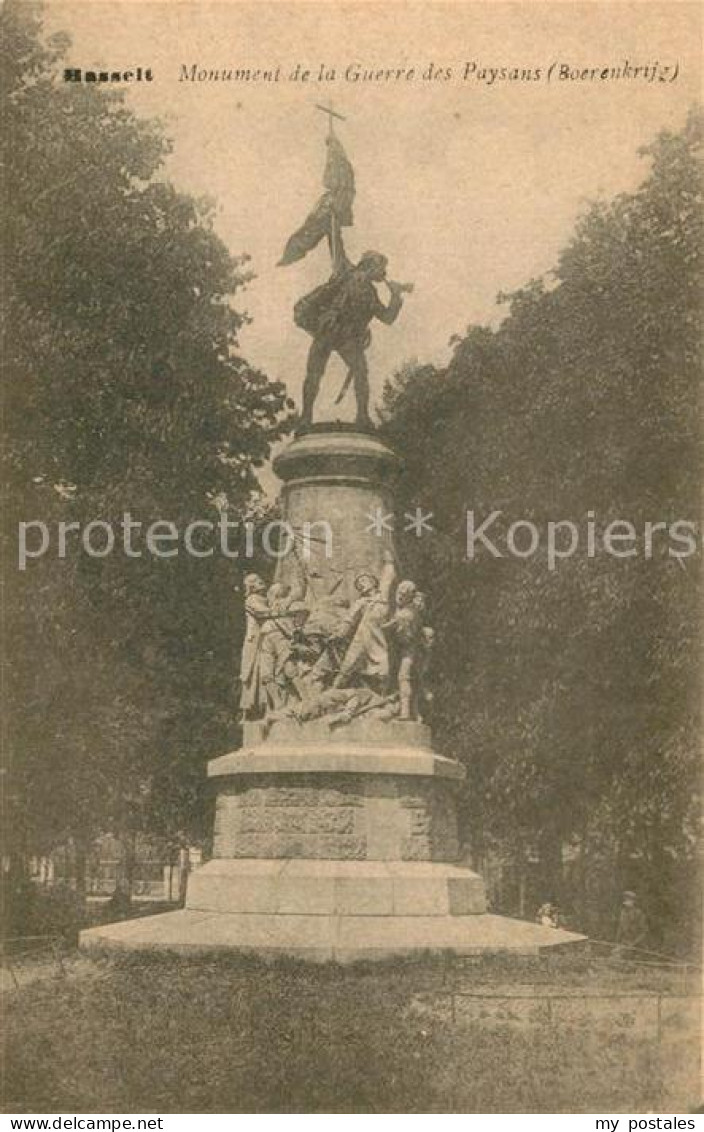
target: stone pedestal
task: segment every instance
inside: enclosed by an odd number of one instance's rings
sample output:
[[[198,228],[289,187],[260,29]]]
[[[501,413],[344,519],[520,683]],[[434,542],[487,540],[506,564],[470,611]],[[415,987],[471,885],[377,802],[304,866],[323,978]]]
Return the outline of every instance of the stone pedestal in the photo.
[[[454,861],[458,852],[454,787],[462,772],[456,763],[421,747],[414,749],[404,741],[403,730],[415,731],[415,724],[381,725],[389,734],[383,747],[356,743],[350,734],[326,741],[313,738],[288,742],[267,742],[212,761],[208,772],[216,779],[217,797],[214,837],[214,855],[219,858],[252,858],[365,861]]]
[[[465,773],[459,762],[434,752],[429,729],[421,722],[379,717],[372,712],[348,720],[283,718],[245,725],[243,749],[211,760],[208,771],[217,796],[212,860],[191,875],[184,911],[84,931],[81,944],[194,950],[226,949],[341,961],[439,951],[470,954],[488,950],[532,953],[581,938],[573,934],[487,914],[483,879],[459,862],[455,795]],[[372,519],[393,511],[393,478],[399,461],[376,437],[350,430],[315,429],[292,442],[274,463],[283,482],[284,516],[304,542],[310,591],[307,599],[320,613],[354,601],[354,580],[363,570],[379,575],[385,551],[393,550],[393,533],[382,524],[375,534]],[[276,581],[289,583],[299,566],[291,557],[278,563]]]

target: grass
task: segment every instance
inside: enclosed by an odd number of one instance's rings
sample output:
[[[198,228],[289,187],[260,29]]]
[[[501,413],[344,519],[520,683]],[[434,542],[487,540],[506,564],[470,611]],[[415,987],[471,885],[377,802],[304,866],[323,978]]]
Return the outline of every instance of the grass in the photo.
[[[6,1034],[4,1111],[18,1112],[427,1113],[686,1111],[694,1099],[694,1042],[676,1026],[657,1045],[650,1028],[591,1015],[559,1023],[524,1024],[472,1018],[458,1008],[453,1021],[439,966],[430,962],[349,968],[227,958],[185,960],[166,956],[137,956],[83,963],[81,977],[33,982],[5,997]],[[517,993],[530,984],[538,994],[568,988],[583,992],[587,971],[548,973],[514,963],[469,967],[459,980],[466,990]],[[612,981],[623,987],[624,974],[615,972]],[[624,978],[636,988],[642,975]]]

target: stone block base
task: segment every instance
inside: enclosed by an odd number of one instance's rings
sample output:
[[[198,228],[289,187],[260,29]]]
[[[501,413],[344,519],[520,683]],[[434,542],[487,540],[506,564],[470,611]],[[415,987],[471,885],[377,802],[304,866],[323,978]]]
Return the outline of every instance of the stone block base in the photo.
[[[483,880],[466,867],[434,862],[395,862],[235,859],[214,859],[190,876],[185,910],[88,929],[80,934],[80,946],[89,949],[154,950],[180,953],[237,952],[273,959],[286,957],[344,963],[437,953],[464,955],[506,952],[537,956],[544,950],[582,941],[584,936],[486,913]]]
[[[237,952],[274,960],[285,956],[318,962],[333,961],[341,963],[440,954],[471,955],[508,953],[535,957],[558,946],[580,944],[584,937],[565,931],[485,913],[477,915],[362,916],[216,913],[186,909],[176,912],[92,928],[81,933],[80,944],[84,949],[173,952],[184,955]]]
[[[383,862],[316,860],[215,859],[193,873],[189,879],[186,908],[193,911],[244,914],[344,916],[451,916],[480,914],[487,910],[483,880],[468,868],[444,863],[418,862]]]
[[[428,752],[391,752],[361,753],[357,750],[331,750],[329,746],[320,750],[261,752],[222,757],[211,770],[217,793],[213,846],[215,858],[300,859],[378,861],[456,861],[458,848],[455,796],[457,780],[452,773],[457,764]]]

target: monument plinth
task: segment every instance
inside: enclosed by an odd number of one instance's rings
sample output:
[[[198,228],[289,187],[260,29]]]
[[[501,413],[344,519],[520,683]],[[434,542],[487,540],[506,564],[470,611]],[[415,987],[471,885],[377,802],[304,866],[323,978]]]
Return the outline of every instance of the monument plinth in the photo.
[[[530,953],[579,938],[572,934],[487,914],[483,879],[460,861],[455,797],[465,775],[461,763],[433,750],[430,726],[422,720],[424,652],[432,638],[422,600],[401,623],[409,631],[394,646],[390,640],[399,616],[398,594],[419,596],[411,581],[399,582],[391,524],[374,523],[375,516],[393,513],[393,481],[400,461],[377,437],[359,431],[317,428],[296,438],[278,457],[274,466],[283,480],[282,515],[296,543],[280,561],[264,599],[251,579],[246,608],[250,622],[243,660],[244,700],[258,717],[244,722],[242,749],[212,759],[207,770],[216,795],[213,858],[190,876],[185,910],[83,932],[81,944],[196,951],[229,949],[266,955],[345,961],[444,951],[465,955],[488,950]],[[409,693],[403,697],[403,657]]]

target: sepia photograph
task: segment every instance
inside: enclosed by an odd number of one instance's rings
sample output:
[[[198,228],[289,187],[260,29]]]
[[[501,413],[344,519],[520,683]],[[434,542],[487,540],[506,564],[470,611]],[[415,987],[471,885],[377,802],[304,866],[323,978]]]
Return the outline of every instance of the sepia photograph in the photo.
[[[1,897],[2,1129],[186,1129],[180,1115],[471,1114],[480,1130],[500,1120],[618,1132],[702,1127],[701,579],[703,211],[702,5],[678,0],[6,0],[0,9],[2,193],[3,671]]]

